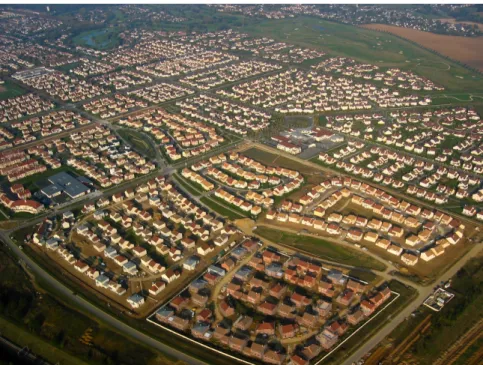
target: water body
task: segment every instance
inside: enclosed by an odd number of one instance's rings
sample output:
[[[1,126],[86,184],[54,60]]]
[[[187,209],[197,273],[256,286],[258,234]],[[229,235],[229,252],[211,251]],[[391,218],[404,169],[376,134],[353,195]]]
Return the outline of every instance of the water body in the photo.
[[[323,27],[319,25],[315,25],[312,27],[314,30],[325,31],[324,27]]]

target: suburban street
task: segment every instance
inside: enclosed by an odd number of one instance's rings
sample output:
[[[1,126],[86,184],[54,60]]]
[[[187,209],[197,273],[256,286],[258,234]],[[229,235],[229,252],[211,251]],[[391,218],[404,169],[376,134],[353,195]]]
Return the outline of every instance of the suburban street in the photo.
[[[431,293],[433,290],[433,286],[428,286],[424,287],[413,284],[412,285],[418,292],[418,297],[414,300],[389,322],[384,326],[363,345],[350,355],[344,363],[345,365],[349,365],[358,362],[363,356],[369,352],[388,335],[401,323],[409,317],[411,313],[417,309]],[[480,242],[472,247],[472,249],[458,261],[447,271],[440,276],[435,281],[435,285],[442,281],[447,281],[456,274],[458,270],[464,266],[470,259],[480,254],[482,247]]]
[[[123,333],[148,346],[156,349],[191,365],[209,365],[205,362],[194,358],[161,342],[156,340],[145,334],[129,326],[120,320],[105,312],[81,297],[73,294],[72,290],[67,287],[48,274],[22,251],[9,237],[5,232],[0,232],[0,240],[5,243],[12,252],[21,260],[25,262],[32,274],[44,280],[61,296],[70,295],[69,299],[76,304],[79,308],[111,326],[115,329]]]
[[[440,37],[483,38],[483,8],[455,10],[459,5],[419,6],[368,8],[363,5],[325,6],[311,5],[224,5],[196,6],[187,13],[178,4],[175,12],[130,4],[111,11],[108,6],[65,12],[60,7],[17,14],[14,6],[0,9],[0,72],[0,100],[2,168],[0,242],[38,288],[137,344],[189,365],[273,363],[324,365],[336,352],[338,365],[359,365],[399,326],[412,317],[439,285],[451,279],[469,261],[483,254],[483,96],[482,71],[467,62],[392,32],[366,28],[383,25]],[[31,343],[0,333],[0,345],[34,364],[46,353],[23,353]],[[132,365],[144,365],[138,356],[111,356],[105,343],[84,343],[108,355],[105,360]],[[79,359],[81,353],[59,344],[41,328],[35,335],[52,345]],[[77,270],[56,262],[57,256],[39,255],[35,245],[55,251]],[[77,194],[69,194],[69,177],[83,183]],[[34,333],[30,322],[12,321],[12,325]],[[251,320],[245,328],[238,327],[235,318]],[[61,170],[67,184],[54,183]],[[449,247],[455,250],[430,263]],[[443,19],[455,21],[448,30]],[[87,283],[79,272],[96,281]],[[438,29],[424,28],[435,22]]]
[[[140,341],[159,350],[176,357],[190,364],[196,365],[205,363],[166,345],[136,330],[108,314],[89,302],[78,296],[72,296],[71,299],[75,301],[83,310],[87,311],[115,328]],[[418,296],[405,308],[373,336],[361,347],[348,357],[344,364],[351,364],[358,361],[371,350],[395,328],[423,303],[433,290],[433,286],[421,286],[399,277],[396,279],[413,287],[418,291]],[[64,294],[71,291],[67,287],[49,275],[23,252],[8,236],[12,231],[38,223],[48,216],[52,216],[74,208],[70,205],[59,209],[55,209],[48,214],[31,220],[25,221],[16,227],[8,230],[0,231],[0,239],[22,260],[28,265],[33,274],[46,280],[58,291]],[[95,201],[102,196],[106,197],[146,181],[157,175],[171,175],[179,168],[192,164],[196,161],[227,150],[231,147],[237,146],[239,142],[212,151],[203,157],[196,157],[187,161],[180,162],[156,171],[151,174],[141,177],[129,182],[104,191],[93,199],[84,200],[76,204],[84,204],[90,201]],[[435,284],[449,279],[470,259],[478,254],[481,249],[481,245],[477,244],[446,272],[436,279]],[[385,262],[388,267],[386,271],[380,274],[386,281],[391,279],[389,272],[398,269],[393,265]],[[260,144],[249,142],[245,148],[256,146],[265,150],[274,151]],[[192,197],[198,204],[205,205],[200,201],[200,197]],[[306,165],[315,167],[311,162],[300,160]],[[326,170],[320,166],[315,166],[320,170]],[[188,192],[180,185],[181,191]],[[252,232],[244,232],[248,234],[257,235]],[[335,240],[339,244],[341,240]],[[377,259],[375,255],[369,254]]]

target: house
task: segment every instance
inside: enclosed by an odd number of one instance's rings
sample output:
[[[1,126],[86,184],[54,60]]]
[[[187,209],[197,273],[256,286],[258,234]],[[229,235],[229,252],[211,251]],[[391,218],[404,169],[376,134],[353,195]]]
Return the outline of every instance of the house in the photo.
[[[410,266],[414,266],[418,261],[418,256],[408,253],[404,253],[406,254],[401,255],[401,261],[405,263],[406,265]]]
[[[256,334],[262,334],[270,336],[275,334],[275,324],[272,322],[261,322],[257,327],[255,331]]]
[[[283,339],[291,338],[295,336],[297,327],[293,324],[287,324],[283,325],[279,325],[279,326],[278,330],[281,337]]]
[[[153,283],[149,290],[149,294],[153,295],[154,296],[158,295],[166,286],[165,282],[161,281],[155,281],[157,282],[153,282]]]
[[[225,300],[224,300],[220,303],[219,310],[220,308],[220,313],[225,317],[229,317],[235,314],[235,309],[229,305],[227,301]]]
[[[190,256],[183,264],[183,268],[186,270],[191,271],[195,270],[196,266],[198,265],[200,261],[198,257],[196,256]]]
[[[144,304],[145,300],[142,296],[136,293],[136,294],[131,295],[127,300],[127,301],[130,305],[132,308],[136,309],[140,307]]]
[[[352,312],[347,315],[347,320],[351,325],[355,326],[361,322],[363,319],[364,321],[364,315],[361,309],[358,309]]]
[[[320,344],[325,350],[329,350],[331,348],[337,343],[338,339],[338,335],[333,333],[327,328],[325,328],[322,332],[317,335],[316,337]]]
[[[180,277],[180,273],[179,272],[172,269],[168,269],[166,272],[165,271],[161,277],[166,283],[170,283],[179,278]]]

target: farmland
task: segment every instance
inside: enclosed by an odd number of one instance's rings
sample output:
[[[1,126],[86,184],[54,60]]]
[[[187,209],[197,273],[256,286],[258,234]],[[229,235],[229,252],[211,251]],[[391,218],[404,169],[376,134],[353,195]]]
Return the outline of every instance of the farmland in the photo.
[[[392,33],[396,35],[410,40],[416,42],[441,54],[466,64],[479,70],[483,70],[483,56],[480,51],[483,46],[483,37],[469,38],[454,36],[441,35],[405,28],[379,24],[364,25],[365,28],[379,31]]]
[[[477,76],[472,72],[463,67],[419,47],[387,33],[376,33],[368,29],[360,28],[356,30],[353,26],[346,25],[305,17],[298,17],[293,19],[285,19],[274,22],[268,21],[262,21],[255,26],[246,27],[244,31],[256,36],[263,36],[270,33],[278,41],[293,42],[301,46],[318,48],[327,52],[329,56],[351,57],[363,62],[374,63],[381,67],[397,67],[407,70],[411,70],[440,84],[449,90],[454,91],[481,90],[481,76]],[[483,42],[482,38],[467,39],[462,37],[455,37],[460,41]],[[401,31],[411,31],[413,30],[401,28]],[[437,37],[437,35],[421,32],[432,36]],[[475,53],[479,47],[474,47]],[[471,43],[467,47],[472,47]]]

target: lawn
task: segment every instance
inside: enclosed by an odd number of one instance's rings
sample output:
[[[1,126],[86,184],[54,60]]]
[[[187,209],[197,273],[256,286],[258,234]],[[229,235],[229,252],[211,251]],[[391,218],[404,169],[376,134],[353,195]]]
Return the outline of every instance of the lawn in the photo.
[[[65,73],[67,73],[74,69],[80,65],[81,65],[81,62],[74,62],[70,63],[57,67],[57,69]]]
[[[366,29],[323,20],[312,17],[298,17],[279,20],[263,20],[256,24],[245,27],[243,31],[255,36],[271,37],[277,40],[313,48],[317,48],[327,52],[330,57],[336,56],[351,57],[363,62],[375,64],[381,67],[394,67],[414,71],[423,76],[427,77],[453,91],[483,91],[482,77],[451,61],[443,58],[416,45],[390,34],[382,33]]]
[[[313,169],[302,164],[289,158],[280,156],[280,155],[272,153],[253,147],[241,152],[241,154],[253,159],[265,165],[281,167],[291,169],[298,171],[303,174],[313,174],[314,170]]]
[[[262,237],[274,242],[284,245],[291,246],[297,249],[307,252],[324,259],[337,262],[337,263],[382,271],[386,269],[385,265],[360,251],[335,244],[324,240],[302,235],[288,233],[265,227],[258,227],[255,232]]]
[[[204,197],[200,199],[201,202],[208,207],[222,216],[232,220],[244,218],[247,217],[241,214],[239,214],[234,212],[211,199],[207,197]]]
[[[176,173],[172,175],[174,176],[173,177],[178,184],[180,185],[193,196],[199,196],[203,193],[199,190],[199,188],[195,186],[181,176]]]
[[[25,90],[18,85],[10,81],[5,81],[4,84],[0,84],[0,100],[11,98],[22,95],[26,93],[26,90]]]
[[[140,153],[152,159],[156,157],[156,152],[150,142],[144,134],[140,132],[129,129],[124,128],[118,130],[119,135],[123,138],[130,144],[131,144],[134,149]]]
[[[111,28],[96,29],[81,33],[73,38],[74,45],[92,48],[100,50],[104,50],[111,49],[119,45],[120,45],[121,40],[119,37],[120,32],[117,28],[113,27]]]

